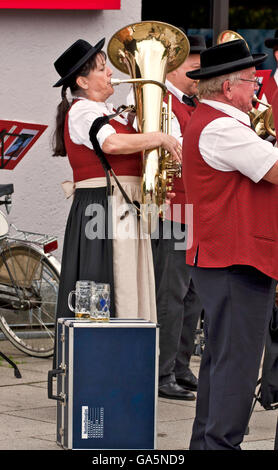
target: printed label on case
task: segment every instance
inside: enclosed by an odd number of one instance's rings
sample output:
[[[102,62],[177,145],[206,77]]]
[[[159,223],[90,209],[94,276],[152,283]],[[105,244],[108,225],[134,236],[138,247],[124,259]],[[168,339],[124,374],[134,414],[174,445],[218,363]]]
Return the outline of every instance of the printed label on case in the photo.
[[[104,424],[104,407],[94,407],[82,406],[82,428],[81,426],[82,432],[82,439],[88,439],[92,438],[95,439],[99,439],[103,438]]]

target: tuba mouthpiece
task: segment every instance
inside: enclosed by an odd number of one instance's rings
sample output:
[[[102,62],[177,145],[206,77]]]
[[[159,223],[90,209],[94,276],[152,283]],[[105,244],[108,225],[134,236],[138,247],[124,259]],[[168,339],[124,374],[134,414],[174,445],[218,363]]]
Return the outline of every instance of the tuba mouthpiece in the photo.
[[[121,81],[120,79],[113,79],[112,77],[111,81],[111,85],[114,86],[118,85],[122,82]]]

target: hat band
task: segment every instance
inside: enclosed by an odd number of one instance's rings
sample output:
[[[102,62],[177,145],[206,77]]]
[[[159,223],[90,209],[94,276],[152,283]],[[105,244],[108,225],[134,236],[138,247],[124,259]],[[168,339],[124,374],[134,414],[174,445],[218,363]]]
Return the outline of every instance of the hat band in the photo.
[[[249,56],[242,59],[239,59],[235,61],[229,62],[226,63],[213,66],[206,67],[200,68],[200,73],[203,73],[211,71],[216,72],[225,70],[225,68],[228,69],[236,65],[246,65],[250,63],[250,67],[252,65],[254,60],[257,60],[252,57],[253,56]]]

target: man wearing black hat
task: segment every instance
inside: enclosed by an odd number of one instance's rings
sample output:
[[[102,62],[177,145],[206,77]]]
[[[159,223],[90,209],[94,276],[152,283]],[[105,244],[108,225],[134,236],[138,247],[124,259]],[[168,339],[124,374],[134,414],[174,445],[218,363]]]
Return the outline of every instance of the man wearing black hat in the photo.
[[[252,55],[243,40],[236,40],[212,47],[201,53],[201,69],[186,73],[191,78],[200,80],[198,85],[200,102],[187,127],[184,137],[183,160],[183,174],[186,191],[186,202],[193,205],[193,241],[186,253],[186,263],[191,266],[192,278],[204,308],[205,348],[202,357],[199,375],[196,412],[190,446],[192,450],[212,450],[239,449],[245,433],[257,381],[266,332],[272,312],[278,268],[276,260],[278,256],[278,150],[271,143],[259,138],[251,128],[248,112],[252,107],[252,97],[258,86],[255,74],[255,66],[266,60],[267,54]]]
[[[278,84],[278,28],[275,32],[275,34],[274,38],[267,38],[265,41],[265,46],[273,49],[273,55],[277,66],[273,73],[270,77],[267,83],[265,91],[265,95],[269,104],[273,103],[272,102],[272,98],[277,88]]]
[[[160,327],[159,385],[159,396],[170,399],[195,400],[195,395],[191,392],[197,390],[197,379],[189,367],[194,348],[194,342],[197,323],[202,311],[202,307],[189,273],[189,268],[185,266],[185,242],[186,230],[184,209],[185,205],[185,196],[182,178],[174,178],[173,191],[176,195],[172,200],[164,222],[160,221],[160,235],[158,239],[152,239],[152,246],[155,270],[157,309],[158,320]],[[182,135],[190,118],[198,103],[196,98],[197,86],[197,81],[186,77],[186,72],[200,67],[200,54],[206,47],[204,38],[199,35],[188,36],[190,44],[190,54],[183,64],[177,69],[167,75],[166,84],[168,91],[172,96],[172,109],[175,117],[172,128],[173,135],[182,142]]]

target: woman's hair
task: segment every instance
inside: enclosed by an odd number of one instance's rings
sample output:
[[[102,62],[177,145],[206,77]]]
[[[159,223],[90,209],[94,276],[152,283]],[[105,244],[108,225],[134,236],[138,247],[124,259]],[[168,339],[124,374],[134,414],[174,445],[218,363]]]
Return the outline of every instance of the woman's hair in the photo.
[[[240,77],[240,73],[242,72],[236,71],[238,72],[234,72],[216,77],[205,79],[201,79],[198,84],[198,97],[199,99],[206,98],[211,98],[216,95],[217,95],[222,92],[222,88],[223,84],[228,79],[231,83],[235,83]]]
[[[76,82],[76,78],[79,76],[88,76],[91,70],[95,70],[97,63],[96,58],[98,54],[93,55],[83,66],[67,83],[68,84],[63,85],[61,94],[63,99],[57,107],[56,122],[56,126],[53,137],[53,156],[66,156],[67,154],[65,146],[64,137],[64,127],[65,123],[66,115],[69,110],[71,105],[68,101],[66,91],[69,87],[72,94],[76,93],[80,89]],[[104,51],[100,51],[100,55],[101,53],[106,60],[106,55]]]

